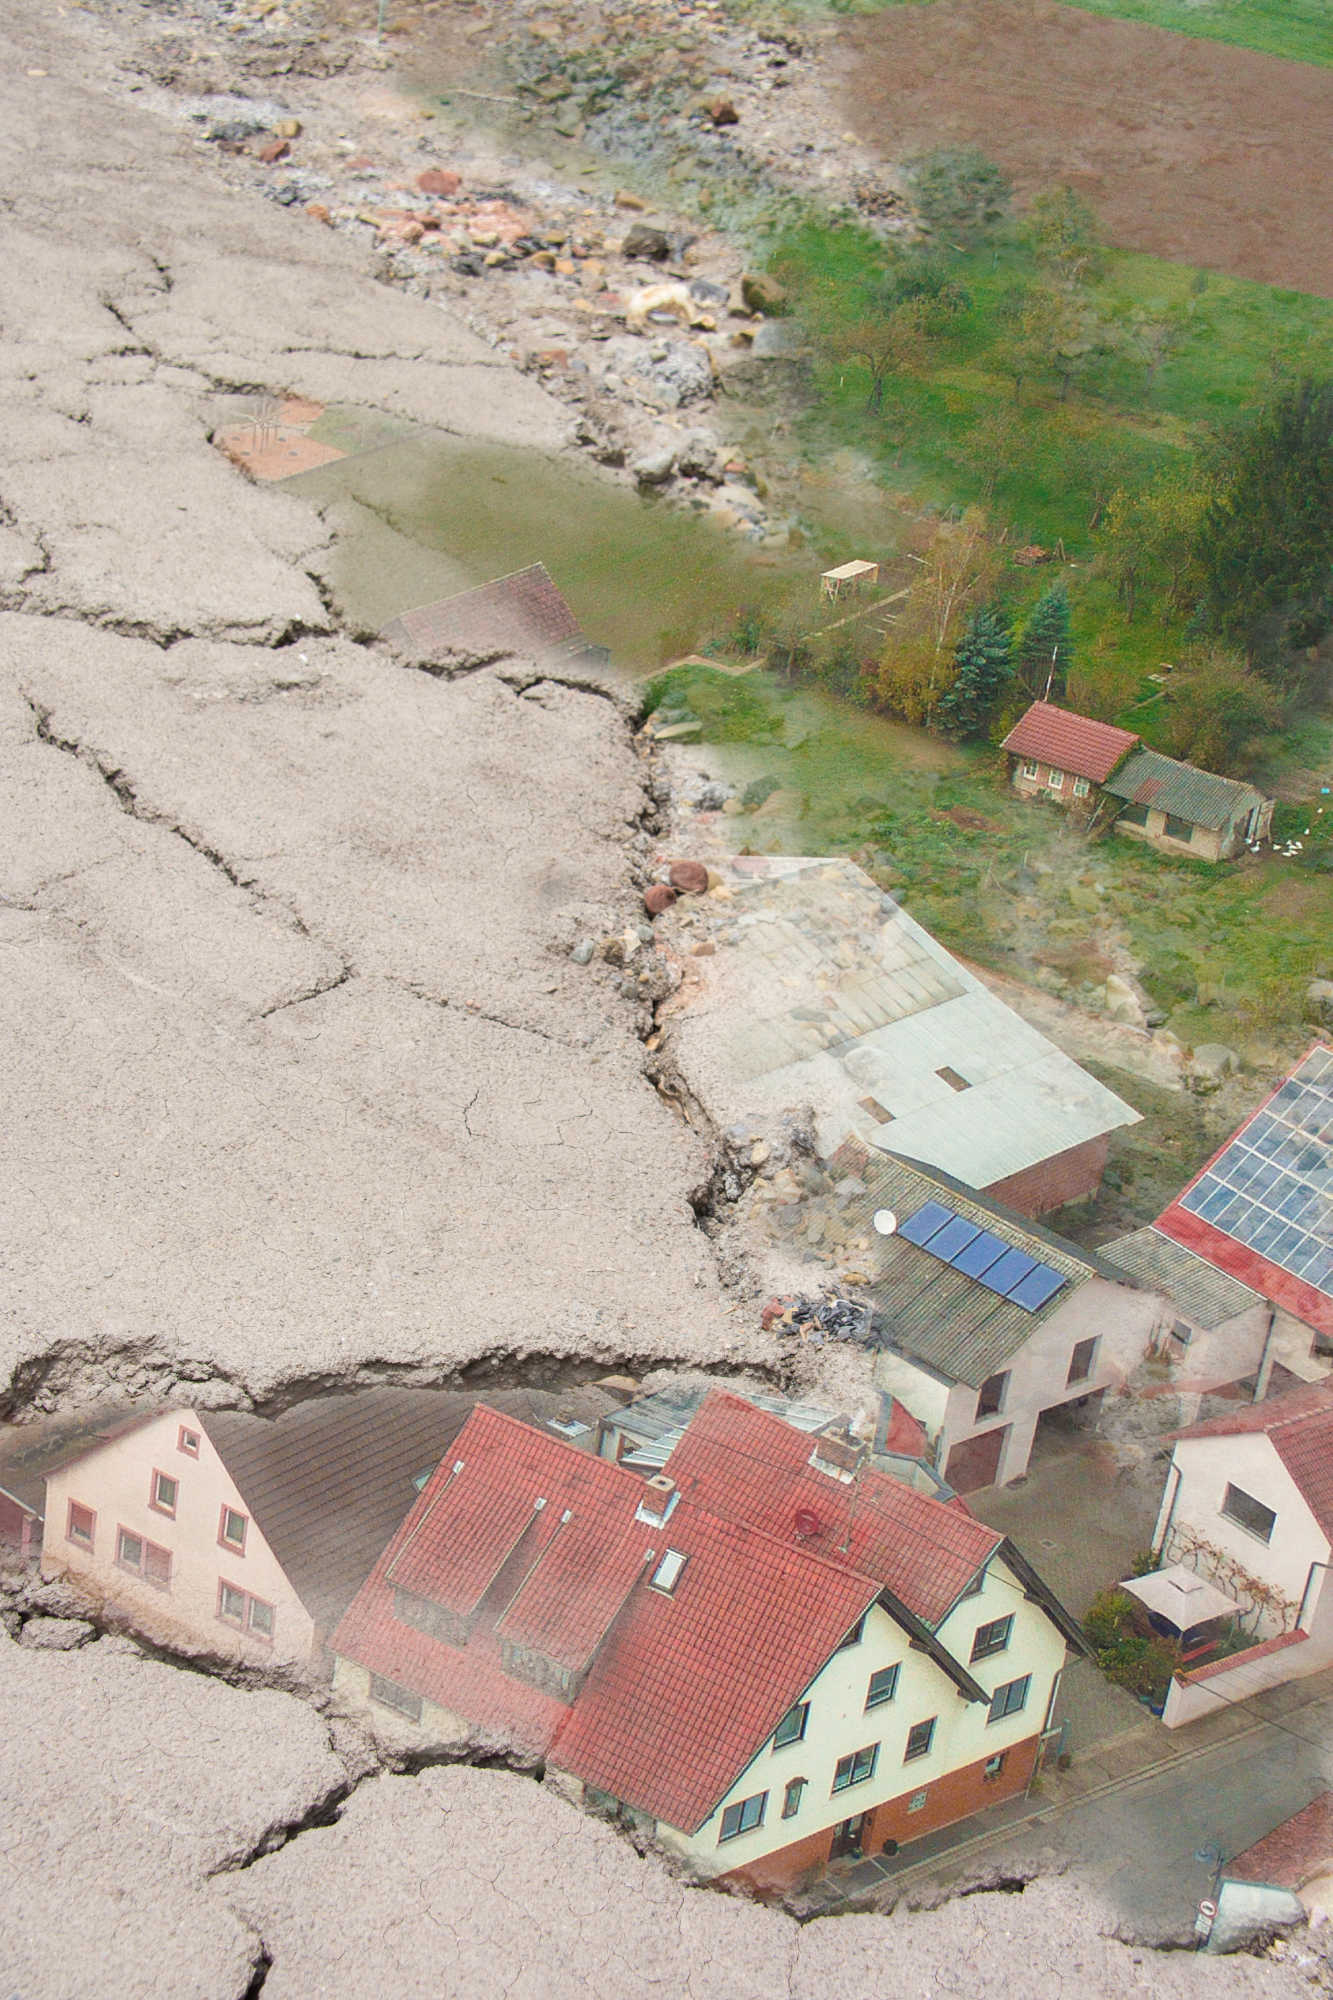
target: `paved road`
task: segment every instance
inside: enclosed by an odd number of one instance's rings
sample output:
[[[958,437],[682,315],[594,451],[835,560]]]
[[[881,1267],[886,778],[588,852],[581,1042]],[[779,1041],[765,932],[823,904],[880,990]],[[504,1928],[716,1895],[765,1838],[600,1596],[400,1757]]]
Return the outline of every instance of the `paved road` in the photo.
[[[1052,1803],[1029,1820],[965,1842],[945,1856],[886,1881],[885,1899],[927,1881],[945,1883],[1006,1859],[1041,1852],[1057,1856],[1124,1915],[1127,1932],[1146,1942],[1188,1938],[1198,1900],[1210,1890],[1212,1866],[1195,1860],[1196,1850],[1211,1844],[1229,1858],[1245,1849],[1333,1783],[1333,1692],[1281,1717],[1256,1721],[1254,1728],[1076,1800]]]

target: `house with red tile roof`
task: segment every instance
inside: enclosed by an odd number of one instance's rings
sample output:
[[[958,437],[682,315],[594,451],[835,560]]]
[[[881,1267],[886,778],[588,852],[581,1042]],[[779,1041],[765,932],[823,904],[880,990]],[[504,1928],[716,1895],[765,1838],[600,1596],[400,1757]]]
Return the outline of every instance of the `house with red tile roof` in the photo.
[[[1219,1704],[1250,1698],[1262,1688],[1318,1671],[1333,1662],[1333,1588],[1329,1582],[1333,1543],[1333,1382],[1302,1386],[1262,1402],[1242,1405],[1177,1434],[1153,1543],[1163,1563],[1182,1563],[1233,1599],[1238,1627],[1253,1636],[1253,1646],[1175,1676],[1163,1718],[1170,1727],[1214,1711]]]
[[[1068,1651],[1084,1649],[1079,1629],[1014,1547],[956,1503],[942,1503],[873,1468],[854,1439],[804,1432],[737,1396],[715,1390],[691,1419],[662,1470],[646,1478],[479,1405],[392,1539],[334,1635],[335,1688],[413,1743],[478,1739],[548,1767],[589,1806],[620,1817],[686,1860],[697,1873],[779,1891],[818,1874],[834,1859],[893,1848],[1022,1790],[1030,1781]]]
[[[1027,798],[1044,797],[1089,819],[1095,814],[1118,830],[1167,851],[1213,861],[1231,857],[1268,836],[1274,803],[1247,783],[1210,773],[1145,747],[1135,733],[1036,700],[1004,739],[1014,789]]]

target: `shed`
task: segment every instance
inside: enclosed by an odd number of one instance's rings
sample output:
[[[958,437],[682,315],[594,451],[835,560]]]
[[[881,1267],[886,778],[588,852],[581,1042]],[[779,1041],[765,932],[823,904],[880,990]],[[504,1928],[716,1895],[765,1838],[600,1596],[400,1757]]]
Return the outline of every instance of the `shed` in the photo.
[[[1115,830],[1134,834],[1170,851],[1191,851],[1207,859],[1225,859],[1268,834],[1274,804],[1251,784],[1213,774],[1140,745],[1102,784],[1111,800],[1121,802]]]
[[[866,560],[852,560],[821,574],[821,596],[834,603],[845,593],[858,594],[862,589],[877,586],[879,579],[879,564]]]

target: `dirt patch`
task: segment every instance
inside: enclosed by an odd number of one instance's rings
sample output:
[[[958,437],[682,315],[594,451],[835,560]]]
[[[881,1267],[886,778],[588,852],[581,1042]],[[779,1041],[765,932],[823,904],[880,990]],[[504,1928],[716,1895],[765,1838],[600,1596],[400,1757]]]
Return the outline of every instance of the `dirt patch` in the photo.
[[[1115,243],[1269,283],[1333,297],[1333,243],[1327,231],[1323,164],[1333,147],[1333,93],[1324,70],[1034,0],[937,0],[935,4],[894,7],[848,24],[838,55],[848,122],[892,160],[942,144],[977,143],[1005,166],[1023,194],[1056,180],[1069,182],[1095,205]]]
[[[258,481],[282,480],[346,456],[342,450],[308,436],[309,427],[325,413],[322,405],[305,398],[293,397],[245,422],[217,432],[214,440],[219,450]]]

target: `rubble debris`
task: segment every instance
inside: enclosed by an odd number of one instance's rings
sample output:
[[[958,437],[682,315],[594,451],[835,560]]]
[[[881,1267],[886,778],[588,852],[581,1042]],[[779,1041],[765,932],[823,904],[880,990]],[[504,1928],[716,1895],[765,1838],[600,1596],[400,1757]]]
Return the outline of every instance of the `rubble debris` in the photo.
[[[869,1305],[829,1291],[817,1298],[799,1295],[772,1298],[762,1308],[760,1319],[763,1330],[818,1345],[829,1339],[849,1342],[863,1347],[877,1345],[874,1315]]]

